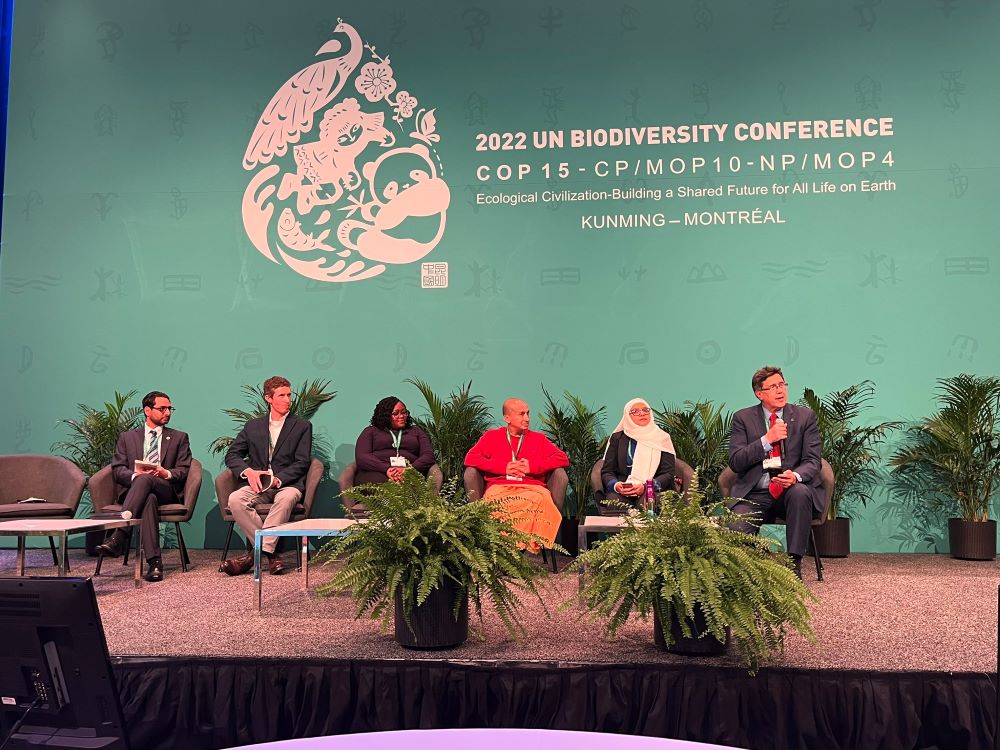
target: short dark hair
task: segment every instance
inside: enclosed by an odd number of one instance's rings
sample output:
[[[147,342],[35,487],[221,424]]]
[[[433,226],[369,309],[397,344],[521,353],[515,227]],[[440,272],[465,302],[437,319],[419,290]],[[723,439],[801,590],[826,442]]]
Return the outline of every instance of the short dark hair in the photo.
[[[263,392],[265,396],[269,396],[273,395],[274,391],[282,387],[287,387],[291,388],[291,384],[289,380],[281,376],[274,375],[263,382]]]
[[[782,371],[779,367],[771,366],[764,366],[757,370],[752,377],[752,388],[755,393],[761,389],[765,380],[775,374],[781,375],[784,378]]]
[[[169,402],[170,398],[166,393],[158,391],[151,391],[144,396],[142,400],[142,406],[145,408],[151,408],[155,405],[155,401],[157,397],[166,398]]]
[[[370,424],[378,429],[388,430],[392,427],[391,419],[391,415],[394,408],[397,403],[402,403],[400,399],[395,396],[391,395],[380,400],[376,405],[374,409]],[[405,427],[413,427],[413,422],[412,417],[408,416]]]

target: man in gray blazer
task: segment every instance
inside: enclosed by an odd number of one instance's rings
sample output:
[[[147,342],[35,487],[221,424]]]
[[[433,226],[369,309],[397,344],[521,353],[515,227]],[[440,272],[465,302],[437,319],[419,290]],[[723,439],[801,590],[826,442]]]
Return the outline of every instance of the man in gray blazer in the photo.
[[[754,534],[758,533],[760,524],[773,522],[776,517],[785,517],[787,549],[794,562],[796,574],[801,578],[801,558],[805,554],[812,517],[822,512],[821,463],[821,439],[815,414],[807,408],[787,403],[787,384],[780,368],[767,366],[755,372],[752,378],[752,388],[760,404],[736,412],[733,419],[728,466],[737,474],[732,491],[734,498],[741,498],[731,504],[731,509],[745,518],[732,528]]]
[[[296,503],[303,498],[305,478],[311,462],[312,446],[312,424],[290,413],[292,398],[290,381],[280,376],[272,376],[263,383],[264,397],[270,408],[268,415],[249,420],[229,448],[225,460],[226,465],[243,485],[229,496],[228,507],[249,542],[254,538],[256,530],[280,525],[288,521]],[[262,549],[270,574],[277,575],[284,571],[284,564],[276,551],[277,537],[266,537],[262,543]],[[247,554],[227,560],[221,569],[229,575],[239,575],[248,572],[253,566],[253,555]],[[262,522],[256,508],[257,503],[273,503]]]
[[[163,571],[159,538],[159,522],[158,505],[182,503],[184,486],[190,467],[192,458],[187,434],[167,427],[174,409],[168,396],[164,392],[152,391],[143,398],[142,403],[146,420],[143,427],[122,433],[117,440],[112,466],[112,473],[124,511],[129,511],[133,517],[142,519],[141,536],[148,563],[145,579],[153,583],[163,579]],[[119,529],[97,548],[99,553],[113,557],[123,554],[128,534]],[[142,461],[146,465],[136,468],[135,460]]]

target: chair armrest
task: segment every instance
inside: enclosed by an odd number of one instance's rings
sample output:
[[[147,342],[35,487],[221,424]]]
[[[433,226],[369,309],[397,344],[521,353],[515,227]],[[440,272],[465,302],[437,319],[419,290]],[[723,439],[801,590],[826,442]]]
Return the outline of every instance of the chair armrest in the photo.
[[[221,513],[224,519],[228,510],[229,497],[239,486],[237,479],[230,469],[227,467],[222,469],[215,479],[215,484],[217,499]]]
[[[116,486],[113,477],[111,464],[101,469],[91,477],[88,482],[88,488],[93,506],[95,511],[99,511],[103,510],[105,506],[115,504],[117,500]]]
[[[485,489],[485,481],[483,473],[479,469],[472,467],[467,467],[463,474],[463,482],[469,502],[482,499]]]
[[[311,518],[311,512],[315,499],[317,489],[326,471],[326,467],[320,459],[314,457],[311,462],[305,481],[305,490],[303,500],[304,518]]]

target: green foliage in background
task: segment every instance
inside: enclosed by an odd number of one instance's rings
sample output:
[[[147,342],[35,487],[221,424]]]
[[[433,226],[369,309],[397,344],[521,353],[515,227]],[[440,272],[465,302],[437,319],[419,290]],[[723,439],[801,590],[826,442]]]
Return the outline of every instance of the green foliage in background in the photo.
[[[724,411],[725,403],[715,406],[710,400],[696,402],[686,401],[684,409],[662,406],[661,410],[654,410],[657,425],[670,434],[678,458],[689,464],[700,478],[706,503],[714,503],[723,499],[718,484],[719,476],[729,463],[729,446],[733,413]]]
[[[143,416],[142,406],[126,406],[137,392],[133,390],[125,394],[115,392],[113,401],[105,403],[103,409],[98,409],[82,404],[77,404],[79,415],[78,419],[64,419],[59,422],[67,427],[70,434],[68,439],[54,443],[51,449],[73,462],[89,477],[111,463],[118,438],[121,433],[138,427]]]

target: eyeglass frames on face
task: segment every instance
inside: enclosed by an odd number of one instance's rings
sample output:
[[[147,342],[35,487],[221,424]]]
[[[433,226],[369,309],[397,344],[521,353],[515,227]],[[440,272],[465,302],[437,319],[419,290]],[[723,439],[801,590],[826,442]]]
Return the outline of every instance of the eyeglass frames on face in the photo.
[[[391,416],[409,416],[410,412],[408,410],[404,410],[402,411],[395,411],[391,412]]]
[[[176,407],[170,406],[152,406],[151,409],[161,412],[172,412],[176,411]]]
[[[629,411],[629,414],[633,416],[647,415],[651,413],[651,408],[634,408]]]
[[[787,390],[788,386],[787,382],[776,383],[765,387],[762,386],[759,390],[764,391],[775,391],[783,389]]]

